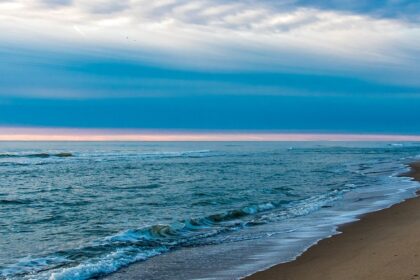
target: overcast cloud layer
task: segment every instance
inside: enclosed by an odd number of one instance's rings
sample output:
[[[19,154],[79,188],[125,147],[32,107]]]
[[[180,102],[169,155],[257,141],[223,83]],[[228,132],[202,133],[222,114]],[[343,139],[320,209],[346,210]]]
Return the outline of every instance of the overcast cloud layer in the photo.
[[[297,98],[307,105],[301,109],[330,110],[322,104],[304,102],[313,98],[326,98],[332,100],[347,98],[363,105],[363,97],[377,98],[378,115],[390,110],[379,104],[389,104],[391,98],[406,99],[410,106],[420,98],[420,5],[417,1],[309,1],[301,0],[269,1],[205,1],[167,0],[147,1],[139,0],[103,1],[58,0],[32,1],[26,0],[14,1],[0,0],[0,91],[0,106],[4,106],[0,124],[29,125],[35,118],[13,115],[14,108],[23,105],[32,107],[36,99],[56,102],[84,112],[86,106],[99,112],[107,99],[118,99],[124,108],[127,99],[141,107],[145,98],[157,98],[164,103],[172,100],[186,115],[208,98],[230,96],[229,102],[241,101],[242,108],[231,108],[236,120],[230,127],[246,128],[246,123],[241,123],[241,114],[245,114],[252,104],[244,104],[243,97],[266,99],[271,98],[282,105],[279,98]],[[108,123],[96,119],[94,114],[89,114],[91,127],[121,126],[124,120]],[[275,124],[291,116],[271,108],[275,116],[266,116]],[[60,125],[60,113],[47,110],[44,115],[56,114],[54,125]],[[145,127],[145,122],[129,120],[130,127]],[[176,123],[161,121],[156,127],[177,127]],[[71,121],[66,119],[65,126],[81,126],[80,120]],[[263,117],[252,128],[267,128]],[[74,100],[104,100],[99,102],[74,104]],[[143,115],[138,110],[130,115],[140,120]],[[209,121],[208,126],[223,128],[223,122],[217,125]],[[182,127],[197,127],[191,123],[186,120]],[[45,120],[39,121],[35,125],[52,125]],[[203,117],[202,122],[206,123],[212,114]],[[165,113],[160,111],[156,102],[156,115]],[[283,125],[275,125],[271,128],[281,129]],[[394,112],[392,116],[398,118],[401,114]],[[307,126],[316,129],[319,124]],[[349,113],[356,108],[348,107]],[[232,117],[225,111],[226,118]],[[183,103],[182,98],[190,100]],[[331,111],[328,115],[338,114]]]
[[[146,1],[142,0],[102,1],[22,1],[0,1],[0,29],[3,41],[61,47],[60,42],[73,50],[83,47],[94,49],[122,49],[134,58],[141,58],[164,63],[159,56],[147,55],[151,50],[171,56],[170,63],[180,66],[191,66],[204,68],[267,67],[285,67],[302,68],[306,70],[348,68],[362,68],[375,63],[395,74],[401,66],[407,67],[405,74],[418,64],[420,39],[419,18],[419,4],[414,1],[378,1],[364,1],[372,4],[350,4],[356,1],[202,1],[168,0]],[[184,61],[185,56],[189,57],[191,61]],[[319,57],[330,57],[327,61]]]

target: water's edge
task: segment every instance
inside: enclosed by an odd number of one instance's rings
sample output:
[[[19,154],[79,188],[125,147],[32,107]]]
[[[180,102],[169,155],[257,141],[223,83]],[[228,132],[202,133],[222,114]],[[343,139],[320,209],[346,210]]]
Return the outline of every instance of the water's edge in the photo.
[[[410,170],[408,165],[404,165],[396,172],[388,177],[399,182],[402,187],[405,183],[407,185],[395,193],[389,193],[390,200],[385,199],[381,201],[374,201],[373,206],[369,208],[365,208],[360,210],[351,210],[347,213],[343,213],[343,216],[337,217],[331,216],[332,221],[326,221],[330,224],[324,224],[318,234],[308,238],[310,242],[302,246],[296,246],[294,253],[281,261],[270,260],[270,253],[268,253],[266,259],[261,262],[261,260],[255,260],[255,263],[245,263],[241,265],[236,265],[236,267],[227,267],[225,272],[216,271],[212,274],[208,275],[208,273],[203,275],[199,273],[186,274],[187,279],[243,279],[258,272],[267,270],[282,263],[292,262],[322,240],[327,239],[342,233],[341,229],[351,224],[360,221],[364,216],[387,209],[393,206],[404,202],[409,199],[415,198],[418,190],[420,190],[420,184],[411,177],[401,176]],[[109,280],[132,279],[136,279],[149,266],[144,266],[144,262],[139,262],[133,263],[122,269],[101,278]],[[156,256],[147,260],[147,262],[153,262],[158,265],[162,256]],[[186,255],[175,250],[164,255],[172,255],[174,257]],[[394,194],[400,194],[396,198]],[[253,254],[256,252],[248,252]],[[325,220],[320,223],[325,223]],[[184,251],[184,248],[179,249]],[[248,268],[253,267],[253,269]]]
[[[414,170],[410,165],[419,162],[415,161],[407,165],[407,170],[401,172],[396,175],[393,175],[393,177],[398,177],[405,181],[408,177],[410,181],[414,182],[419,186],[414,191],[413,195],[396,202],[386,207],[382,208],[372,211],[363,213],[355,217],[353,221],[346,222],[335,226],[334,233],[328,236],[326,236],[317,240],[300,252],[294,257],[292,259],[274,264],[240,277],[237,279],[245,280],[249,277],[259,272],[266,271],[283,264],[287,263],[291,263],[297,260],[301,256],[310,250],[320,242],[320,241],[325,240],[337,235],[345,234],[344,229],[345,228],[357,223],[364,219],[367,216],[389,209],[398,205],[404,203],[409,200],[416,199],[420,199],[420,180],[418,180],[409,174]]]

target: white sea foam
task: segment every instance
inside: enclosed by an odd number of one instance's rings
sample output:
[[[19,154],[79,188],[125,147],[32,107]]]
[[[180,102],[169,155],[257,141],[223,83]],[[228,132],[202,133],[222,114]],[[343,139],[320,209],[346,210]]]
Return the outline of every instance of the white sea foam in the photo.
[[[402,163],[413,160],[413,149],[402,147],[391,148],[385,144],[379,148],[307,147],[298,143],[296,149],[287,150],[287,145],[278,150],[276,142],[274,152],[261,150],[261,145],[249,150],[234,146],[225,151],[220,147],[214,149],[162,148],[154,153],[153,148],[119,151],[120,146],[113,146],[105,152],[95,150],[75,151],[73,158],[56,160],[57,164],[38,166],[30,170],[0,166],[4,174],[11,174],[9,181],[1,181],[2,185],[12,186],[18,181],[17,190],[26,195],[20,199],[32,198],[24,204],[10,203],[15,198],[8,195],[1,199],[7,202],[1,205],[11,216],[20,214],[17,208],[40,206],[49,211],[56,211],[67,205],[60,214],[67,219],[47,220],[36,212],[36,219],[47,222],[35,225],[31,237],[40,242],[50,233],[44,229],[59,228],[63,233],[45,243],[54,242],[55,253],[46,256],[34,255],[8,265],[1,265],[0,278],[50,280],[57,279],[86,279],[109,274],[133,263],[149,259],[170,251],[164,258],[168,260],[179,251],[198,252],[194,259],[176,260],[178,265],[192,270],[195,266],[203,274],[201,258],[218,279],[231,279],[233,275],[239,277],[274,264],[293,259],[316,241],[337,233],[337,226],[357,219],[361,214],[385,208],[414,195],[419,184],[406,178],[392,176],[408,169]],[[221,252],[238,255],[214,258],[208,251]],[[13,216],[21,220],[9,222],[15,226],[25,225],[25,217]],[[162,261],[158,273],[170,268],[171,262]],[[237,262],[244,255],[250,255],[251,263]],[[223,265],[211,265],[208,260],[217,262],[219,258]],[[91,231],[107,229],[101,236]],[[73,203],[82,199],[89,203],[81,205]],[[44,189],[44,181],[55,188]],[[139,186],[158,185],[158,188],[144,188]],[[33,182],[42,182],[41,186],[32,186]],[[73,210],[78,214],[68,219]],[[57,237],[65,246],[55,242]],[[27,228],[22,226],[22,236]],[[82,241],[74,242],[76,236]],[[92,165],[92,160],[101,162]],[[23,177],[29,171],[31,176]],[[66,229],[60,226],[68,223]],[[269,244],[270,252],[264,244]]]
[[[167,250],[164,248],[157,248],[149,250],[144,250],[140,251],[136,248],[126,248],[122,249],[119,249],[111,253],[100,259],[87,261],[74,267],[66,268],[60,271],[54,272],[47,278],[50,280],[84,280],[114,272],[123,267],[134,262],[143,260],[161,254]]]

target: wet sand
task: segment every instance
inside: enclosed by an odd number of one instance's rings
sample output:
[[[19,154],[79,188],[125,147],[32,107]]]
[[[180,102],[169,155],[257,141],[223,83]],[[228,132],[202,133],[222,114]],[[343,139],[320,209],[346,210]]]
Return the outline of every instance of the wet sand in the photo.
[[[363,216],[360,221],[343,226],[338,230],[343,233],[321,241],[300,256],[294,261],[277,265],[269,269],[245,278],[247,280],[268,280],[272,279],[279,280],[315,280],[319,279],[326,280],[362,280],[366,279],[373,280],[420,279],[420,197],[415,197],[386,209]],[[402,176],[411,177],[420,182],[420,162],[410,164],[412,170]]]

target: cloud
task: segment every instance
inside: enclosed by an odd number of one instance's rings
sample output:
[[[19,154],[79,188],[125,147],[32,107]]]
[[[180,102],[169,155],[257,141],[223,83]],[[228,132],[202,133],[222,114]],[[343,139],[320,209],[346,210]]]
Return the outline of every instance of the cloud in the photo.
[[[254,71],[282,71],[322,73],[335,73],[375,79],[392,80],[396,83],[418,83],[418,64],[420,40],[420,26],[415,19],[418,3],[411,1],[369,1],[365,4],[353,1],[278,1],[166,0],[147,1],[143,0],[121,1],[98,0],[94,1],[47,1],[39,2],[18,0],[0,2],[0,28],[2,45],[29,45],[42,49],[64,49],[68,51],[79,51],[95,55],[99,53],[136,61],[159,64],[179,68],[194,68],[199,70]],[[391,11],[408,11],[405,14]]]
[[[420,2],[415,0],[379,0],[363,1],[341,0],[297,0],[293,3],[298,6],[304,6],[313,7],[324,10],[333,10],[356,14],[363,14],[378,18],[389,18],[403,20],[409,22],[420,22]]]
[[[324,129],[418,131],[420,82],[420,26],[418,1],[289,0],[285,1],[263,0],[259,1],[207,0],[125,0],[121,1],[99,0],[22,0],[8,1],[0,0],[0,123],[7,125],[39,125],[56,126],[177,128],[274,129]]]
[[[73,4],[73,1],[71,0],[42,0],[41,3],[41,4],[44,8],[46,7],[55,8],[63,6],[69,6]]]
[[[96,14],[112,15],[113,14],[122,12],[130,7],[129,1],[127,0],[114,1],[112,0],[103,0],[99,1],[91,1],[83,5],[84,7],[89,13]]]
[[[205,71],[194,69],[182,69],[137,62],[129,59],[96,55],[68,53],[52,51],[16,48],[6,51],[0,49],[0,74],[0,99],[15,97],[75,100],[91,100],[125,98],[172,98],[192,96],[281,96],[322,96],[337,97],[350,95],[355,96],[377,96],[420,97],[420,86],[394,85],[389,83],[371,81],[365,78],[348,77],[335,74],[319,75],[300,73],[272,71],[231,71],[219,70]]]

